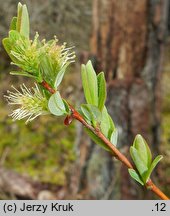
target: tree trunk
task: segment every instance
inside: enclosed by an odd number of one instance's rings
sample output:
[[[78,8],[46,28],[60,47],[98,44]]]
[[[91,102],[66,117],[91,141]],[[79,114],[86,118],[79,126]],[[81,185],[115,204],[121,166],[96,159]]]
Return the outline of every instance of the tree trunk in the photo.
[[[160,136],[160,90],[161,70],[163,55],[163,50],[167,27],[169,0],[130,0],[93,0],[93,29],[91,41],[91,49],[97,72],[104,71],[107,79],[108,87],[108,94],[107,107],[119,131],[118,148],[127,155],[129,154],[129,146],[131,145],[136,134],[140,133],[148,142],[154,153],[159,152]],[[83,189],[86,189],[87,198],[102,199],[142,199],[145,194],[144,190],[137,186],[134,182],[130,180],[127,168],[117,163],[113,163],[113,158],[106,152],[96,146],[90,149],[90,152],[86,151],[86,156],[84,162],[86,167],[83,171],[83,178],[80,177],[80,182],[86,182]]]

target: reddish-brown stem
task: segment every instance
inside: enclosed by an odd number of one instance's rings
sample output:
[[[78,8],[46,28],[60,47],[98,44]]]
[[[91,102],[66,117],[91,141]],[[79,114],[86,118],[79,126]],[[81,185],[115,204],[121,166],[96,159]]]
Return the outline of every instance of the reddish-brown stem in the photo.
[[[129,168],[133,168],[132,164],[129,161],[113,144],[101,133],[101,131],[94,128],[86,122],[82,116],[70,105],[69,105],[72,112],[73,119],[74,118],[76,119],[80,122],[87,128],[89,129],[101,139],[111,150],[114,155],[116,155],[117,159],[118,159]]]
[[[72,117],[82,123],[85,127],[89,129],[95,134],[109,147],[111,151],[117,159],[121,161],[125,166],[131,169],[135,169],[128,159],[107,139],[102,133],[100,130],[96,129],[86,122],[84,118],[74,109],[72,105],[69,104],[70,109],[72,113]],[[151,179],[148,179],[150,180],[146,183],[146,187],[148,188],[152,191],[158,196],[162,199],[165,200],[169,200],[169,198],[153,183]],[[43,83],[39,83],[52,94],[54,94],[56,91],[45,81],[41,82]]]
[[[163,200],[169,200],[169,199],[157,186],[153,183],[151,179],[150,178],[146,184],[146,187],[150,189],[152,191]]]
[[[40,84],[47,90],[52,94],[53,94],[57,91],[53,89],[47,82],[43,80]]]

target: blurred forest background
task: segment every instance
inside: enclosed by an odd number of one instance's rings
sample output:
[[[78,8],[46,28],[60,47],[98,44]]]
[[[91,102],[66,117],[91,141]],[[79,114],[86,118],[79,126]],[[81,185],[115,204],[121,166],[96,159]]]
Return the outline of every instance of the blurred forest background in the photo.
[[[129,157],[129,148],[136,134],[140,133],[145,137],[152,149],[154,155],[159,153],[163,154],[164,158],[157,169],[153,179],[169,196],[170,192],[170,0],[130,0],[85,0],[28,0],[20,2],[27,4],[30,16],[32,38],[37,30],[41,38],[51,39],[55,34],[61,43],[66,41],[69,46],[75,46],[76,56],[76,62],[65,77],[61,90],[66,98],[77,107],[83,102],[83,96],[80,75],[80,64],[86,62],[91,59],[97,72],[104,71],[107,79],[108,95],[107,105],[119,132],[118,148]],[[152,199],[156,198],[151,193],[146,191],[130,179],[126,169],[110,155],[90,141],[79,123],[73,122],[67,129],[63,124],[63,119],[50,116],[43,116],[26,125],[24,121],[13,122],[8,115],[11,109],[7,104],[3,96],[12,85],[17,87],[24,82],[31,86],[30,80],[9,75],[12,68],[10,61],[1,44],[0,45],[0,142],[0,199]],[[0,42],[7,35],[11,18],[16,15],[18,0],[0,0]]]

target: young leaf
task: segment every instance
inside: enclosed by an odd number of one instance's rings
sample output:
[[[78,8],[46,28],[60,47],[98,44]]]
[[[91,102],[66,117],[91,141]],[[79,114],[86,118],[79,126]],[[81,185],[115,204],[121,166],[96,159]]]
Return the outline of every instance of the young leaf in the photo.
[[[10,30],[16,30],[17,21],[17,17],[13,17],[10,25]]]
[[[152,158],[151,152],[148,145],[141,135],[138,134],[135,138],[133,145],[133,146],[138,152],[140,156],[140,157],[146,165],[149,168],[151,164]]]
[[[130,153],[133,160],[139,173],[140,174],[143,181],[147,180],[146,179],[145,176],[146,178],[146,174],[148,170],[147,166],[143,161],[140,154],[139,153],[135,148],[136,147],[131,146],[130,149]]]
[[[106,107],[104,106],[103,110],[102,111],[101,125],[100,126],[102,133],[109,139],[110,139],[111,133],[114,131],[115,127],[113,122],[110,116],[107,111]]]
[[[102,133],[108,138],[108,134],[110,126],[110,121],[108,115],[108,113],[106,108],[105,106],[102,112],[102,114],[101,125],[100,125]]]
[[[35,78],[36,80],[36,76],[30,74],[24,71],[11,71],[10,74],[13,75],[26,76],[26,77]]]
[[[16,30],[20,33],[27,38],[29,38],[29,17],[26,5],[22,5],[20,2],[18,5],[18,13],[16,26]]]
[[[128,169],[128,171],[131,177],[135,180],[142,185],[144,185],[144,184],[141,179],[137,172],[133,169]]]
[[[104,149],[108,151],[110,151],[109,147],[107,147],[107,145],[99,138],[97,137],[99,136],[97,136],[90,130],[86,128],[85,129],[85,130],[87,133],[95,143],[99,145]]]
[[[109,123],[110,127],[109,128],[108,137],[111,137],[112,132],[116,129],[113,121],[110,115],[108,113]]]
[[[158,155],[153,161],[151,164],[151,165],[147,173],[146,180],[147,182],[148,180],[149,179],[152,172],[156,166],[160,161],[163,157],[162,155]]]
[[[8,38],[4,38],[2,41],[2,43],[6,51],[13,62],[17,61],[16,60],[16,58],[11,54],[11,50],[12,48],[14,42],[15,44],[15,41],[19,38],[18,36],[18,32],[14,31],[16,30],[12,30],[9,32],[9,36]]]
[[[94,106],[90,104],[82,104],[81,106],[81,110],[83,114],[87,120],[93,123],[93,126],[96,126],[97,121],[99,123],[101,120],[101,113],[98,108],[99,107]]]
[[[96,74],[93,68],[91,61],[87,61],[89,62],[85,65],[82,65],[81,72],[82,78],[82,82],[85,96],[87,103],[93,105],[98,106],[98,92],[97,79]]]
[[[66,100],[64,99],[62,99],[64,103],[66,112],[68,116],[70,113],[70,108]]]
[[[14,45],[14,43],[18,40],[22,40],[22,36],[21,35],[18,31],[14,30],[10,30],[9,33],[9,38],[11,41],[12,45]]]
[[[105,104],[106,96],[106,84],[105,77],[103,72],[102,72],[97,75],[98,89],[98,107],[100,111],[102,111]]]
[[[53,79],[53,76],[52,71],[53,71],[51,62],[47,55],[43,53],[40,57],[40,69],[41,73],[46,81],[52,86],[53,86],[53,81],[54,83]]]
[[[116,128],[112,133],[110,138],[110,142],[114,145],[116,146],[117,145],[118,135],[118,131]]]
[[[22,15],[22,5],[19,1],[18,5],[17,18],[16,30],[19,32],[20,32],[21,21]]]
[[[82,104],[81,107],[81,111],[83,115],[87,120],[91,122],[93,117],[93,116],[88,106],[86,105],[88,104]]]
[[[61,97],[59,92],[57,91],[56,93],[51,96],[48,103],[48,107],[51,113],[57,116],[59,116],[63,115],[67,113],[65,107],[65,105]]]
[[[60,70],[56,77],[55,84],[56,89],[60,84],[66,71],[66,69],[67,65],[61,69],[61,72]]]
[[[30,31],[29,27],[30,29],[29,22],[29,18],[28,11],[26,5],[23,5],[22,16],[21,26],[20,33],[24,35],[25,37],[29,38]]]
[[[11,46],[10,39],[8,38],[4,38],[2,41],[2,43],[6,51],[11,58],[10,51],[11,53]]]

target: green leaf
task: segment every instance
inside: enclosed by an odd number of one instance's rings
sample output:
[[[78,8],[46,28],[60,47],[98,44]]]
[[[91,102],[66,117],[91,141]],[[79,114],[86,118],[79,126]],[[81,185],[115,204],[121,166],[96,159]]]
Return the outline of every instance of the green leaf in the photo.
[[[48,107],[51,113],[57,116],[59,116],[63,115],[67,113],[65,107],[65,105],[61,97],[59,92],[57,90],[57,92],[53,94],[50,98],[48,103]]]
[[[94,106],[90,104],[82,104],[81,106],[81,110],[84,116],[88,121],[92,122],[93,126],[98,126],[95,124],[100,123],[101,119],[101,113],[98,108],[99,107]]]
[[[106,99],[106,84],[105,77],[103,72],[102,72],[97,75],[98,89],[98,107],[100,111],[102,111],[104,107]]]
[[[85,129],[85,130],[89,136],[90,136],[93,141],[104,149],[108,151],[110,151],[109,147],[107,147],[107,145],[99,138],[90,130],[86,128]]]
[[[88,106],[86,105],[88,104],[82,104],[81,107],[81,111],[84,117],[91,122],[93,117],[93,115],[90,110]]]
[[[130,149],[130,153],[133,160],[139,173],[140,174],[143,181],[147,180],[146,179],[146,174],[148,170],[148,167],[147,166],[143,161],[140,154],[139,153],[136,149],[135,147],[131,146]]]
[[[13,17],[10,25],[10,30],[16,30],[17,21],[17,17]]]
[[[9,39],[12,41],[10,42],[14,43],[18,40],[22,39],[21,35],[20,34],[20,33],[15,30],[10,30],[9,33]],[[15,44],[11,44],[13,45]]]
[[[27,38],[29,38],[29,30],[30,32],[29,27],[30,29],[29,24],[29,17],[26,5],[22,5],[21,3],[18,3],[18,13],[16,26],[16,30],[20,33]]]
[[[109,131],[110,137],[113,130],[114,131],[116,129],[113,121],[110,115],[108,113],[109,122],[110,128],[109,126]]]
[[[15,43],[15,39],[18,38],[16,31],[13,30],[9,32],[9,38],[4,38],[2,41],[2,43],[6,51],[13,62],[17,61],[16,60],[16,58],[11,54],[11,50],[13,45],[12,43]]]
[[[140,156],[140,157],[148,168],[149,168],[151,164],[152,158],[151,152],[148,145],[141,135],[138,134],[135,138],[133,145],[136,149],[138,152]]]
[[[128,171],[131,177],[135,180],[142,185],[144,185],[144,184],[141,179],[137,172],[133,169],[128,169]]]
[[[22,16],[21,26],[20,33],[24,35],[25,37],[29,38],[30,30],[29,22],[29,18],[28,11],[26,5],[23,5]]]
[[[70,109],[69,105],[65,99],[62,99],[64,103],[66,112],[69,116],[70,113]]]
[[[151,174],[156,166],[160,161],[161,159],[162,161],[163,157],[162,155],[158,155],[153,161],[151,164],[151,165],[147,173],[146,178],[146,183],[150,177]]]
[[[18,6],[17,19],[16,29],[19,33],[20,31],[21,22],[22,14],[22,5],[19,1]]]
[[[102,113],[101,125],[100,125],[102,133],[108,138],[108,134],[110,127],[110,121],[106,107],[104,106]]]
[[[11,46],[10,39],[8,38],[4,38],[2,41],[2,43],[6,51],[11,58],[10,54],[11,50]]]
[[[116,128],[112,133],[110,138],[110,142],[115,146],[117,145],[118,135],[118,131]]]
[[[11,71],[10,74],[13,75],[18,75],[32,78],[36,78],[36,76],[34,76],[24,71]]]
[[[66,71],[66,67],[68,66],[66,66],[61,69],[63,70],[60,70],[56,77],[55,84],[56,89],[60,84],[62,81],[64,75]]]
[[[85,65],[82,65],[81,72],[82,77],[82,81],[85,97],[88,104],[92,104],[93,105],[98,106],[98,90],[97,79],[96,74],[93,68],[91,61],[87,61],[89,62]]]
[[[46,81],[47,82],[53,87],[54,87],[54,82],[55,76],[53,72],[53,68],[51,60],[47,54],[47,53],[43,51],[45,50],[43,50],[40,57],[40,73]]]
[[[107,111],[106,107],[104,106],[103,110],[102,111],[101,125],[100,126],[102,133],[109,139],[110,139],[111,133],[114,131],[115,127],[113,122],[110,116]]]

